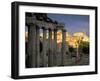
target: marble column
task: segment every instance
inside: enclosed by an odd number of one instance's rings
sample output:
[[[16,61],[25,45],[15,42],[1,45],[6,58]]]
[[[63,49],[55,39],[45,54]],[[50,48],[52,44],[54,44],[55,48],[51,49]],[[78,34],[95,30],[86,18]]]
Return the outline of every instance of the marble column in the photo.
[[[54,39],[53,46],[54,44],[53,55],[53,65],[56,66],[57,64],[57,29],[54,29]]]
[[[39,27],[36,27],[36,67],[39,67],[40,65],[40,31]]]
[[[53,66],[53,58],[52,45],[52,30],[51,29],[47,30],[49,31],[48,34],[49,32],[48,39],[48,48],[49,46],[48,55],[48,65],[49,67]]]
[[[61,65],[63,65],[64,67],[66,60],[65,62],[66,58],[65,60],[66,54],[66,30],[63,29],[62,32],[62,44],[61,53],[62,51],[61,60]]]
[[[42,66],[45,67],[47,66],[46,59],[47,58],[46,53],[46,32],[47,34],[45,27],[41,28],[43,29],[43,46],[42,59]]]
[[[36,26],[33,24],[29,26],[28,31],[28,45],[27,50],[28,48],[27,52],[28,50],[28,67],[31,68],[35,67],[36,65]]]

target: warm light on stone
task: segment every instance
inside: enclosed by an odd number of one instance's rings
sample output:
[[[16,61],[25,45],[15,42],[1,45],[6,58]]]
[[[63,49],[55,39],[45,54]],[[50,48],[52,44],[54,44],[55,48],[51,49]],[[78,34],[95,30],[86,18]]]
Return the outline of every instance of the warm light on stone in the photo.
[[[78,41],[81,37],[81,40],[85,42],[89,42],[89,38],[86,34],[85,32],[77,32],[72,35],[72,37],[67,31],[66,33],[66,41],[68,44],[69,45],[75,48],[79,45],[77,45],[77,39]],[[62,31],[60,30],[58,31],[57,32],[57,43],[61,43],[62,41]],[[25,32],[25,38],[27,42],[28,36],[28,32]],[[54,32],[52,32],[52,39],[54,39]],[[43,37],[43,33],[40,33],[40,36]],[[48,33],[46,38],[48,39]]]

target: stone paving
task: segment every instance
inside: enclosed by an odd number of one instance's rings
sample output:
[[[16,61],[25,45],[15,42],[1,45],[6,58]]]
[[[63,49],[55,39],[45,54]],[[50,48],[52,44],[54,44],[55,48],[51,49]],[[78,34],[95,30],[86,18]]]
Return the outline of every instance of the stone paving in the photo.
[[[76,61],[76,57],[74,56],[72,57],[71,55],[67,54],[64,59],[65,59],[65,66],[69,66],[82,65],[89,65],[89,55],[87,54],[82,54],[80,59],[77,63]],[[58,59],[58,62],[57,62],[59,66],[59,62],[62,60],[60,59]],[[58,58],[60,58],[60,54],[58,54]]]
[[[80,60],[76,62],[76,57],[74,56],[69,55],[71,54],[66,54],[64,58],[65,60],[65,65],[63,66],[76,66],[85,65],[89,65],[89,55],[87,54],[82,54]],[[61,66],[62,66],[61,63],[61,53],[57,53],[57,58],[56,56],[57,60],[57,64],[55,66],[51,66],[53,67],[58,66],[56,67]],[[48,68],[48,55],[45,59],[47,64],[46,68],[47,66]]]

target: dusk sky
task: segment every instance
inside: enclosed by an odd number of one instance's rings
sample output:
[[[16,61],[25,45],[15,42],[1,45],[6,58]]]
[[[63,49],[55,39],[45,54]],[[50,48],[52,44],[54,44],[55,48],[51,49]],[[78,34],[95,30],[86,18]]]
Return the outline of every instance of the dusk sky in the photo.
[[[65,28],[71,35],[76,32],[85,32],[89,37],[89,15],[75,15],[71,14],[73,15],[69,14],[54,14],[48,13],[47,16],[53,20],[56,20],[57,21],[65,24]],[[26,32],[27,30],[27,28],[25,27]]]
[[[75,33],[76,32],[86,32],[86,33],[89,37],[89,16],[87,15],[78,15],[64,14],[48,14],[48,18],[49,16],[50,18],[59,22],[61,22],[65,24],[65,29],[71,34]]]

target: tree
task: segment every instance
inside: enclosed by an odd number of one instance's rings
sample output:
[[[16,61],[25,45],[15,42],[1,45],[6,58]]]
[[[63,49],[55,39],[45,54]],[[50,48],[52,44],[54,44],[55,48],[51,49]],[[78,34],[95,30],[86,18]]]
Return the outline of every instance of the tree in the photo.
[[[82,53],[87,54],[89,54],[89,42],[82,42],[80,46],[82,49]]]
[[[69,46],[69,52],[71,57],[76,57],[75,52],[75,48],[74,48],[71,46]]]
[[[76,61],[77,63],[80,59],[80,55],[79,52],[80,44],[82,43],[83,37],[81,36],[75,36],[76,38],[76,43],[75,41],[76,49]]]
[[[71,54],[74,50],[74,48],[70,46],[69,47],[69,52],[71,52]]]

